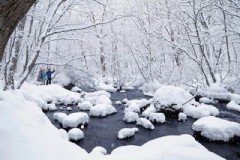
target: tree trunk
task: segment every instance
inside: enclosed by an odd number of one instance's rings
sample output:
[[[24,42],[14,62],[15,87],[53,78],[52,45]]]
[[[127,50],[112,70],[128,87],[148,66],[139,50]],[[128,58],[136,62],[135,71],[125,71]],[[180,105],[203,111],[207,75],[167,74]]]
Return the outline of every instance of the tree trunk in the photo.
[[[0,45],[0,61],[1,61],[3,56],[6,45],[11,35],[15,29],[18,23],[23,17],[34,3],[37,0],[2,0],[0,3]]]

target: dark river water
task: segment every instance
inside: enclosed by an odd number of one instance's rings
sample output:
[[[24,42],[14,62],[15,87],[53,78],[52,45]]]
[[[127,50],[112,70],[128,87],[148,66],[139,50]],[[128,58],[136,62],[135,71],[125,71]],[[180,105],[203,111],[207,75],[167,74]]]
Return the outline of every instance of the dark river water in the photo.
[[[139,132],[133,137],[126,140],[118,140],[117,135],[118,131],[123,128],[136,127],[135,123],[133,124],[126,123],[123,121],[124,113],[123,114],[124,106],[122,105],[115,105],[113,106],[117,109],[117,113],[104,118],[100,118],[90,117],[88,125],[83,129],[84,135],[84,139],[75,143],[80,146],[89,152],[96,146],[101,146],[105,148],[109,154],[114,149],[120,146],[131,145],[141,145],[153,139],[168,135],[175,135],[188,134],[193,135],[193,132],[191,128],[194,121],[197,121],[188,117],[187,121],[183,123],[182,122],[178,122],[176,118],[166,118],[167,123],[163,124],[155,124],[155,130],[151,131],[138,126]],[[240,143],[234,144],[210,142],[203,140],[197,140],[209,150],[229,160],[240,160]],[[131,90],[124,93],[118,92],[111,94],[111,99],[113,104],[117,101],[121,101],[125,98],[130,100],[135,99],[149,98],[144,96],[140,90]],[[240,113],[238,112],[228,110],[225,108],[226,104],[219,104],[215,106],[218,107],[220,111],[219,117],[240,123]],[[58,122],[53,120],[53,112],[47,112],[46,114],[53,124],[58,128],[63,128]],[[79,109],[76,108],[76,106],[73,106],[73,110],[69,112],[70,111],[62,111],[68,114],[75,112],[79,112]]]

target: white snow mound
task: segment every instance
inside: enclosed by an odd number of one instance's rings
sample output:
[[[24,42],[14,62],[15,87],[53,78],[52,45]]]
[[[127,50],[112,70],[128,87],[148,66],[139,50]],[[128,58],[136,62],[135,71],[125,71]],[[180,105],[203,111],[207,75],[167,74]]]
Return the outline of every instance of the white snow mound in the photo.
[[[61,123],[63,122],[63,119],[67,117],[67,114],[65,113],[59,112],[57,112],[53,114],[54,121],[55,120],[56,120]]]
[[[135,135],[135,133],[139,131],[138,128],[125,128],[121,129],[118,133],[118,138],[120,139],[124,139]]]
[[[239,105],[234,101],[232,101],[228,103],[226,107],[227,109],[234,110],[240,112],[240,105]]]
[[[117,112],[117,111],[112,105],[106,104],[99,104],[95,106],[90,109],[90,111],[89,115],[92,116],[100,117],[104,117]]]
[[[84,138],[84,134],[83,134],[82,130],[81,130],[78,128],[74,128],[70,130],[69,129],[68,135],[70,139],[76,141],[80,140]]]
[[[156,128],[154,126],[148,119],[144,118],[138,118],[137,121],[137,125],[139,125],[147,129],[149,129],[153,130]]]
[[[129,122],[129,123],[133,122],[137,122],[136,121],[139,117],[138,113],[132,112],[126,112],[124,116],[123,122],[124,121]]]
[[[162,113],[151,113],[149,117],[149,119],[151,122],[164,123],[166,122],[166,119],[164,114]]]
[[[76,113],[69,114],[66,118],[63,119],[62,123],[64,128],[75,128],[81,124],[83,124],[83,125],[88,123],[89,119],[89,117],[87,113],[80,112],[76,112]]]
[[[222,141],[227,142],[232,138],[235,136],[240,137],[240,124],[235,122],[233,122],[226,120],[218,118],[211,116],[207,117],[204,117],[194,122],[192,128],[194,131],[201,132],[201,135],[209,139],[209,140],[218,141]]]
[[[85,101],[81,103],[78,103],[78,108],[81,110],[86,111],[90,110],[93,106],[89,101]]]

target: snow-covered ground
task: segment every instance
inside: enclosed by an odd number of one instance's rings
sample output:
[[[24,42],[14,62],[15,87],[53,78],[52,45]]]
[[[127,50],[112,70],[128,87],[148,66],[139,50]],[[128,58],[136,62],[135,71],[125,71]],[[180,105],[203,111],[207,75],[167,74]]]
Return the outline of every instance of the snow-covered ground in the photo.
[[[195,122],[194,123],[192,127],[193,130],[201,133],[201,135],[209,139],[209,140],[218,141],[222,141],[227,142],[232,138],[235,136],[240,137],[240,124],[235,122],[233,122],[226,120],[210,116],[208,117],[204,117],[200,119]]]

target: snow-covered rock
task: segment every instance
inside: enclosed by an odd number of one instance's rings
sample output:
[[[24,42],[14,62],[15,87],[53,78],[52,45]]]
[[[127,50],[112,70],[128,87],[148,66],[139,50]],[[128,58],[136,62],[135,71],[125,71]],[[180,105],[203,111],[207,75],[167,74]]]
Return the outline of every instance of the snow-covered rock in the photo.
[[[211,116],[207,117],[204,117],[200,119],[193,123],[192,129],[195,131],[200,132],[202,136],[203,136],[209,139],[209,140],[218,141],[222,141],[227,142],[232,138],[235,136],[240,137],[240,124],[235,122],[233,122],[226,120],[218,118]]]
[[[149,117],[149,119],[151,122],[164,123],[166,122],[166,119],[164,114],[162,113],[151,113]]]
[[[71,89],[72,92],[76,92],[80,93],[82,90],[78,87],[76,86]]]
[[[144,118],[138,118],[137,121],[137,125],[139,125],[147,129],[149,129],[153,130],[156,128],[154,126],[148,119]]]
[[[174,110],[178,110],[182,108],[182,105],[191,99],[193,99],[189,102],[189,104],[193,104],[196,103],[194,99],[191,98],[194,97],[187,91],[179,87],[171,86],[164,86],[157,90],[155,94],[154,93],[153,101],[154,105],[158,110],[163,109],[169,108],[173,106],[175,106],[176,107],[172,109]]]
[[[234,110],[240,112],[240,105],[235,102],[236,101],[232,101],[228,103],[226,107],[227,109]]]
[[[138,105],[134,103],[130,105],[125,108],[124,113],[131,112],[133,112],[140,113],[140,109]]]
[[[152,102],[152,99],[149,100],[145,99],[141,99],[139,100],[131,100],[127,101],[126,105],[127,103],[127,106],[131,107],[129,106],[133,105],[136,106],[140,109],[147,106],[148,105]]]
[[[67,111],[72,111],[72,108],[71,107],[67,107]]]
[[[124,116],[124,117],[123,121],[130,122],[128,123],[132,122],[136,122],[136,121],[139,117],[138,113],[132,112],[126,112]]]
[[[138,128],[125,128],[121,129],[118,133],[118,138],[120,139],[124,139],[135,135],[135,133],[139,131]]]
[[[123,103],[120,101],[116,101],[115,104],[117,105],[121,105]]]
[[[62,123],[64,128],[74,128],[80,125],[80,124],[84,124],[83,125],[88,123],[89,119],[89,117],[87,113],[80,112],[76,112],[76,113],[69,114],[66,118],[63,119]]]
[[[125,90],[120,90],[121,93],[125,93],[127,91]]]
[[[125,97],[122,101],[122,103],[126,104],[128,101],[127,97],[126,99]]]
[[[210,104],[215,104],[217,102],[211,99],[206,97],[203,97],[199,99],[200,104],[201,103]]]
[[[96,104],[107,104],[111,105],[112,103],[112,102],[108,97],[104,95],[100,95],[100,97],[99,95],[96,101]]]
[[[59,129],[59,132],[61,136],[63,139],[69,141],[67,140],[71,140],[70,139],[68,135],[67,131],[66,131],[63,129]]]
[[[156,109],[154,105],[152,104],[150,104],[150,105],[146,110],[142,112],[142,116],[145,117],[149,117],[151,113],[156,113]]]
[[[48,104],[48,108],[50,111],[54,111],[58,109],[57,108],[55,104]]]
[[[85,111],[90,110],[93,106],[89,101],[85,101],[81,103],[78,103],[78,108],[81,110]]]
[[[107,155],[107,150],[104,148],[100,146],[96,146],[96,148],[95,146],[91,152],[91,154],[102,153],[100,154]]]
[[[61,123],[63,122],[63,119],[67,117],[67,114],[65,113],[57,112],[53,114],[54,121],[55,120],[56,120]]]
[[[110,92],[115,92],[118,90],[112,86],[114,85],[102,83],[100,83],[98,87],[96,88],[99,90],[104,90]]]
[[[94,116],[100,117],[104,117],[111,114],[116,113],[117,111],[112,105],[106,104],[99,104],[97,105],[96,105],[90,109],[90,111],[89,115]]]
[[[178,116],[178,121],[180,121],[185,122],[187,119],[187,115],[184,113],[180,112]]]
[[[99,99],[99,97],[104,96],[110,99],[111,96],[110,93],[109,93],[105,91],[95,91],[97,92],[87,93],[85,94],[84,99],[85,101],[89,101],[92,105],[96,105],[97,103],[97,101],[101,101],[101,99]],[[103,99],[106,100],[106,98]],[[108,99],[107,101],[109,101]]]
[[[219,110],[215,107],[211,105],[202,104],[196,107],[194,105],[186,104],[188,105],[184,105],[183,111],[187,116],[191,116],[190,117],[199,119],[200,118],[210,116],[215,116],[219,115]]]
[[[70,130],[69,129],[68,135],[71,141],[72,140],[77,141],[83,139],[84,138],[84,134],[83,134],[82,130],[81,130],[78,128],[74,128]]]

